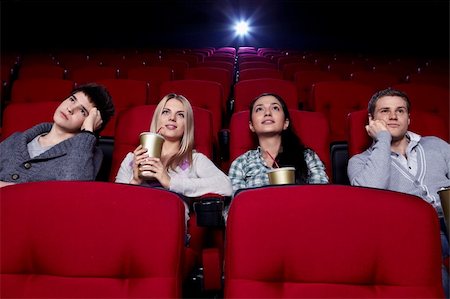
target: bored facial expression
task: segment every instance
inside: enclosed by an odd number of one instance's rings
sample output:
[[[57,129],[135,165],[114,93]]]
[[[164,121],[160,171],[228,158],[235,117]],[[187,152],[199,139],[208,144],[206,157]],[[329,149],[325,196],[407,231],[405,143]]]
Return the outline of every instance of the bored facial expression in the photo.
[[[377,100],[375,107],[375,111],[373,117],[374,120],[380,120],[384,121],[386,125],[388,130],[391,134],[394,140],[397,140],[403,138],[407,132],[410,120],[409,112],[407,108],[406,101],[400,97],[396,96],[384,96]]]

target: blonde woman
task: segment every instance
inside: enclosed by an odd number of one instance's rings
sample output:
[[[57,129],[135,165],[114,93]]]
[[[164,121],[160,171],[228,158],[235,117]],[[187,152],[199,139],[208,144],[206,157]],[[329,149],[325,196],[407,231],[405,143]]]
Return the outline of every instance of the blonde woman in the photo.
[[[150,132],[158,132],[166,139],[163,144],[161,158],[148,157],[147,150],[140,145],[133,152],[128,153],[122,162],[115,181],[119,183],[125,183],[155,187],[161,187],[188,197],[197,197],[209,193],[214,193],[229,197],[232,192],[231,183],[227,175],[215,166],[213,162],[204,155],[194,150],[194,126],[193,111],[190,103],[184,96],[175,94],[168,94],[160,101],[155,110],[150,127]],[[139,170],[152,172],[153,180],[145,181],[138,176]]]

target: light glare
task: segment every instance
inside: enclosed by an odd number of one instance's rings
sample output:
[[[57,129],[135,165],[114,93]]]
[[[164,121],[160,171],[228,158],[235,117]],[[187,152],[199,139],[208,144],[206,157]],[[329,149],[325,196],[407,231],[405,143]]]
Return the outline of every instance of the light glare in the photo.
[[[247,33],[249,29],[247,22],[243,21],[240,21],[240,22],[236,24],[235,29],[237,34],[242,36],[243,35],[247,34]]]

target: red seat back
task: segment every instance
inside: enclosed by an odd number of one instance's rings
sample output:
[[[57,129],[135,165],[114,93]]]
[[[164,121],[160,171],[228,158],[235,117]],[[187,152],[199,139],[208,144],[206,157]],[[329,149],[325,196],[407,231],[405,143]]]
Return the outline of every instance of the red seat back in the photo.
[[[115,114],[101,133],[102,136],[114,137],[115,133],[115,123],[118,115],[121,112],[132,107],[143,105],[147,103],[148,90],[148,86],[147,82],[138,80],[124,79],[106,79],[104,80],[98,80],[97,83],[104,85],[107,89],[111,95],[115,108]]]
[[[395,84],[393,88],[403,91],[407,94],[411,102],[412,110],[420,110],[429,112],[433,113],[442,117],[450,124],[449,112],[450,108],[450,92],[448,87],[439,86],[431,84],[409,83]]]
[[[243,190],[235,196],[230,207],[226,230],[225,269],[225,298],[414,298],[444,297],[441,279],[441,250],[438,218],[433,207],[421,199],[411,195],[390,191],[340,185],[304,185],[300,186],[267,187]]]
[[[159,93],[160,86],[164,81],[168,81],[173,80],[174,73],[172,69],[168,67],[164,66],[138,66],[136,67],[128,68],[127,77],[129,79],[146,81],[149,85],[149,92],[148,97],[147,104],[157,104],[160,100],[159,96],[160,92]]]
[[[184,206],[178,195],[169,191],[103,182],[51,181],[19,184],[2,188],[1,205],[1,263],[0,267],[1,297],[7,298],[180,298],[185,235]]]
[[[118,117],[116,124],[116,132],[114,140],[114,148],[112,158],[112,162],[109,181],[114,181],[122,161],[128,152],[132,152],[139,144],[139,135],[143,132],[149,131],[151,122],[156,106],[157,105],[144,105],[134,107],[122,112]],[[213,152],[212,129],[211,127],[212,117],[210,112],[201,108],[193,107],[194,117],[194,129],[195,149],[204,154],[212,160]]]
[[[15,132],[22,132],[42,122],[53,122],[53,116],[56,109],[60,104],[61,102],[52,101],[54,102],[42,102],[20,103],[10,103],[5,109],[3,116],[3,122],[1,140],[5,139]]]
[[[74,82],[70,80],[57,79],[51,78],[34,78],[30,79],[16,79],[12,85],[11,102],[30,102],[53,101],[58,101],[60,102],[67,98],[71,93],[74,86]]]
[[[325,114],[329,121],[330,125],[330,134],[332,142],[346,140],[346,119],[349,112],[359,110],[367,107],[367,103],[370,99],[374,92],[374,88],[370,86],[348,81],[329,81],[325,82],[319,82],[313,85],[312,94],[314,111],[319,111]]]
[[[291,81],[269,78],[265,78],[261,79],[255,79],[236,82],[234,89],[235,95],[234,108],[234,112],[248,110],[251,101],[262,93],[274,93],[280,95],[285,101],[289,109],[297,109],[298,107],[297,91],[295,86]]]

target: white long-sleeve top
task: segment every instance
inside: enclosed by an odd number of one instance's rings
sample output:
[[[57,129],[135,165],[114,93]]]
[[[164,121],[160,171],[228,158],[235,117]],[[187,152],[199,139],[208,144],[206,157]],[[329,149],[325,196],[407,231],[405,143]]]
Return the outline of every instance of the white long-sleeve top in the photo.
[[[209,159],[205,155],[201,153],[194,152],[192,165],[186,163],[179,166],[174,170],[169,170],[167,174],[171,177],[169,190],[183,195],[189,197],[197,197],[209,193],[213,193],[225,196],[231,196],[232,192],[232,188],[230,180],[226,174],[224,173]],[[129,152],[121,164],[115,182],[120,183],[129,183],[133,176],[133,153]],[[142,186],[149,185],[145,181]]]

